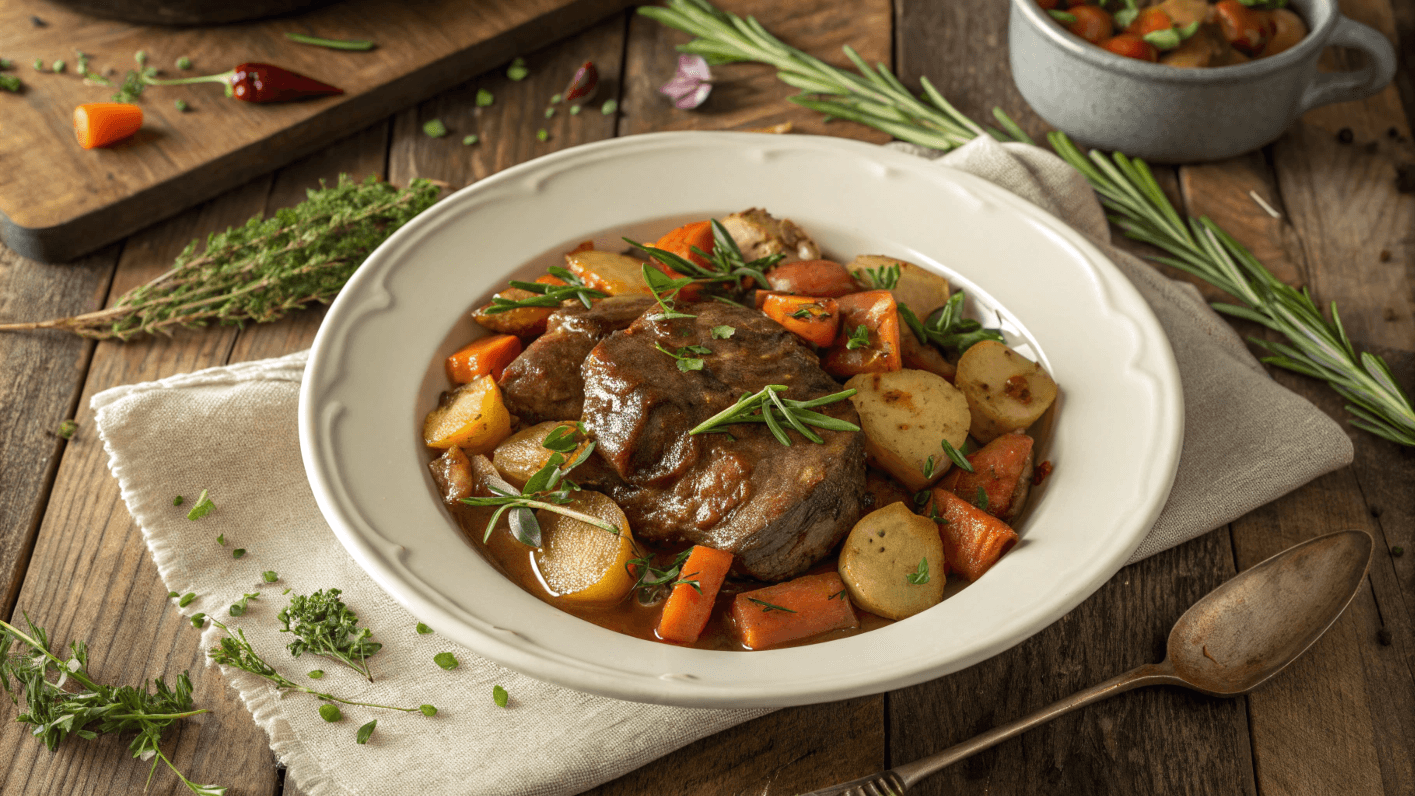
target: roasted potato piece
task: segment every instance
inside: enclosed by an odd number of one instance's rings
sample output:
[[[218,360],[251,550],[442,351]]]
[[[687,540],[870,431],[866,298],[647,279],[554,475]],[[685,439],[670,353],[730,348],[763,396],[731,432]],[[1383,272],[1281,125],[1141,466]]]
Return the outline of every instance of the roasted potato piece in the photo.
[[[936,309],[946,304],[950,294],[950,287],[946,278],[909,262],[881,255],[859,255],[846,268],[853,277],[863,285],[870,287],[878,286],[869,275],[871,271],[881,274],[895,266],[899,267],[898,280],[890,290],[898,304],[906,305],[921,319],[925,319]]]
[[[1266,57],[1271,56],[1291,48],[1303,39],[1309,30],[1299,15],[1290,10],[1280,8],[1266,11],[1272,21],[1274,32],[1258,57]]]
[[[952,462],[943,452],[941,441],[945,439],[956,448],[961,449],[967,436],[970,419],[968,403],[961,392],[941,377],[924,371],[901,370],[887,373],[861,374],[850,379],[845,385],[858,391],[850,398],[860,416],[860,425],[866,436],[865,445],[869,461],[892,475],[908,489],[917,492],[930,486],[948,470]]]
[[[487,453],[510,434],[510,416],[500,390],[492,376],[486,375],[445,396],[442,404],[427,415],[424,425],[425,443],[432,448],[445,449],[457,446],[469,454]]]
[[[514,335],[525,338],[537,336],[545,332],[548,317],[556,309],[552,307],[521,307],[498,313],[489,313],[494,304],[488,304],[473,311],[472,317],[478,324],[494,332]],[[536,294],[521,288],[509,288],[494,295],[498,298],[515,301],[531,298]],[[535,279],[539,283],[554,285],[564,285],[563,280],[548,274]]]
[[[1027,359],[1001,343],[994,341],[983,341],[972,346],[959,359],[955,383],[965,396],[971,415],[970,434],[985,444],[1006,432],[1026,429],[1040,417],[1057,397],[1057,383],[1037,364]]]
[[[865,515],[854,527],[844,543],[838,562],[838,571],[854,604],[869,612],[888,619],[904,619],[938,604],[942,599],[946,578],[944,550],[937,526],[929,519],[916,515],[904,503],[894,503]]]
[[[552,431],[558,427],[575,428],[575,423],[568,421],[547,421],[521,430],[497,445],[492,455],[492,460],[497,470],[505,480],[520,488],[538,471],[546,465],[553,452],[544,447],[543,443]],[[582,441],[576,449],[565,456],[566,461],[575,461],[589,441]]]
[[[541,578],[553,595],[568,602],[606,604],[618,602],[629,592],[635,581],[627,565],[633,554],[633,539],[626,516],[613,500],[597,492],[581,491],[567,507],[607,522],[620,529],[616,534],[565,515],[545,510],[535,513],[542,531],[542,546],[536,550],[534,561]]]
[[[592,288],[603,291],[612,296],[642,294],[651,296],[651,291],[642,276],[643,261],[626,255],[594,250],[583,250],[566,254],[567,268]]]
[[[763,209],[754,208],[727,216],[721,222],[748,261],[779,253],[786,254],[784,262],[799,260],[814,260],[820,258],[820,249],[810,237],[789,219],[777,219]]]

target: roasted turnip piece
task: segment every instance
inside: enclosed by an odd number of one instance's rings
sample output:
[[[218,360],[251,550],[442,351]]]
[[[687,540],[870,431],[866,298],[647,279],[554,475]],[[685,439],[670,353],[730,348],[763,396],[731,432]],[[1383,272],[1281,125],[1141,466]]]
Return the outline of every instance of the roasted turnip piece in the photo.
[[[908,307],[921,319],[927,318],[934,310],[946,304],[950,294],[950,287],[946,278],[921,267],[906,261],[881,255],[859,255],[846,266],[849,273],[866,288],[889,289],[897,303]],[[898,278],[890,278],[896,266],[898,270]],[[886,288],[881,281],[894,283]]]
[[[994,341],[983,341],[972,346],[960,357],[955,383],[967,399],[972,418],[970,433],[981,442],[987,443],[1007,432],[1029,428],[1050,406],[1057,396],[1057,384],[1039,365],[1023,357],[1005,345]]]
[[[967,436],[970,416],[966,399],[956,388],[940,377],[923,371],[901,370],[888,373],[863,374],[850,379],[845,385],[858,391],[850,399],[860,416],[860,425],[866,437],[865,448],[870,462],[888,472],[909,490],[918,491],[929,487],[950,468],[951,462],[941,445],[944,439],[956,448],[961,448]]]
[[[937,526],[927,518],[916,515],[905,504],[895,503],[866,515],[854,527],[846,540],[838,561],[838,571],[854,603],[866,611],[888,619],[904,619],[939,603],[942,599],[946,578],[944,549]]]
[[[765,210],[754,208],[727,216],[721,222],[738,246],[746,260],[750,261],[775,254],[786,254],[784,262],[799,260],[814,260],[820,258],[820,249],[810,237],[789,219],[777,219]]]

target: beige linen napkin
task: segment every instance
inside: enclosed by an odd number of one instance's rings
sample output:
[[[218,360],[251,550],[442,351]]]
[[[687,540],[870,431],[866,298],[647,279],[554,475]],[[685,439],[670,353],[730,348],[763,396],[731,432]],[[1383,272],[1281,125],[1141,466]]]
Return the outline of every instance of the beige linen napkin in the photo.
[[[224,671],[297,784],[313,796],[432,794],[573,794],[619,776],[665,753],[767,711],[684,709],[615,701],[548,685],[501,668],[437,636],[416,634],[416,619],[378,588],[348,556],[323,521],[304,477],[297,435],[297,396],[305,361],[303,353],[111,389],[93,397],[97,425],[130,512],[140,526],[168,589],[198,595],[184,612],[203,612],[244,629],[258,652],[294,681],[315,685],[304,673],[317,668],[329,673],[317,685],[349,699],[401,706],[437,705],[436,718],[346,706],[342,722],[323,722],[314,699],[304,694],[278,695],[266,681],[237,670]],[[1183,456],[1174,490],[1159,520],[1134,557],[1141,558],[1202,534],[1352,459],[1352,445],[1336,423],[1268,378],[1232,330],[1209,309],[1192,288],[1160,277],[1144,264],[1108,247],[1104,216],[1085,181],[1057,158],[1036,148],[1000,145],[985,137],[944,158],[943,162],[994,181],[1060,216],[1103,247],[1149,300],[1175,347],[1188,411]],[[370,684],[342,666],[314,656],[291,659],[275,616],[285,604],[284,589],[303,594],[334,586],[385,646],[371,662],[377,682]],[[200,489],[209,488],[217,509],[198,521],[185,518]],[[246,593],[261,592],[241,619],[229,617],[227,607]],[[367,747],[354,744],[355,729],[374,717],[380,724]],[[460,668],[445,672],[431,661],[439,651],[455,652]],[[507,709],[492,703],[494,683],[511,693]],[[203,641],[213,646],[220,632],[208,625]],[[275,583],[264,583],[264,571],[278,573]],[[178,493],[189,498],[185,506],[172,506]]]

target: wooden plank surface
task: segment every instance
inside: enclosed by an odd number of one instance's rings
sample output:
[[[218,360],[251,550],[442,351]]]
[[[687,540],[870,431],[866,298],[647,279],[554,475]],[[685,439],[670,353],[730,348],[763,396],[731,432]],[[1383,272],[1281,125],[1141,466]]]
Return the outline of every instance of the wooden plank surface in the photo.
[[[163,28],[96,19],[55,4],[0,0],[0,52],[17,63],[26,91],[0,96],[0,236],[11,248],[36,259],[59,261],[91,250],[315,150],[349,129],[359,129],[542,43],[565,36],[625,7],[627,0],[424,0],[401,3],[349,0],[294,16],[213,28]],[[258,105],[224,98],[218,85],[148,87],[139,101],[145,112],[144,128],[130,140],[108,149],[85,151],[76,146],[71,129],[72,108],[81,103],[109,101],[113,90],[87,85],[74,73],[76,48],[92,56],[91,70],[101,74],[112,67],[119,82],[140,49],[171,78],[177,57],[192,56],[195,68],[182,76],[222,73],[243,62],[271,62],[344,88],[347,94],[302,102]],[[287,32],[378,42],[370,52],[340,51],[294,43],[283,36]],[[64,74],[43,73],[27,65],[37,58],[49,66],[61,58],[68,63]],[[174,99],[187,100],[194,110],[184,113],[174,108]],[[38,10],[47,24],[41,27],[30,22]]]
[[[970,760],[920,787],[919,793],[1415,793],[1415,498],[1415,453],[1352,430],[1357,462],[1206,536],[1129,568],[1055,626],[992,661],[932,683],[859,700],[784,710],[690,745],[593,792],[601,794],[778,794],[821,787],[934,751],[1159,655],[1169,626],[1187,604],[1232,573],[1293,542],[1342,526],[1365,528],[1378,540],[1368,586],[1328,637],[1272,685],[1243,700],[1216,700],[1169,688],[1136,692],[1090,708]],[[0,390],[0,484],[0,585],[63,638],[79,632],[95,643],[94,670],[119,681],[192,670],[200,701],[216,713],[188,723],[171,742],[178,765],[198,780],[240,784],[240,793],[299,793],[281,777],[262,737],[176,618],[92,436],[86,397],[108,386],[226,362],[279,355],[307,347],[322,315],[318,310],[247,331],[216,330],[124,345],[86,343],[61,336],[0,337],[0,360],[21,376]],[[624,13],[559,44],[529,53],[530,77],[518,84],[492,69],[310,158],[133,237],[72,270],[46,268],[0,251],[0,315],[88,310],[162,267],[188,238],[266,207],[292,203],[320,176],[385,172],[395,184],[426,175],[459,187],[540,154],[615,135],[666,129],[743,129],[790,120],[798,130],[884,141],[886,136],[852,124],[829,122],[782,100],[791,94],[764,66],[716,66],[714,96],[697,112],[677,111],[656,90],[671,75],[679,34]],[[1219,164],[1162,171],[1160,177],[1189,210],[1212,216],[1250,246],[1286,281],[1311,286],[1321,302],[1337,297],[1356,343],[1385,355],[1404,384],[1415,384],[1410,195],[1395,194],[1391,171],[1410,160],[1408,106],[1394,88],[1358,107],[1319,111],[1268,151]],[[774,4],[763,0],[733,0],[722,7],[757,17],[789,42],[839,64],[839,45],[850,42],[869,60],[891,61],[908,83],[925,73],[966,113],[982,121],[999,104],[1035,136],[1046,128],[1020,101],[1007,73],[1004,4],[940,4],[911,0]],[[15,761],[0,778],[0,792],[123,792],[140,789],[138,767],[110,740],[49,755],[11,723],[0,729],[0,754]],[[582,60],[595,60],[605,76],[599,95],[573,118],[562,107],[547,121],[547,104]],[[1348,0],[1347,12],[1409,42],[1415,29],[1415,0]],[[1279,372],[1278,379],[1340,419],[1340,401],[1315,381]],[[67,446],[45,433],[75,407],[81,431]],[[430,118],[442,118],[452,134],[430,140],[420,128]],[[1334,143],[1339,126],[1353,126],[1355,146]],[[1247,195],[1252,189],[1281,213],[1275,220]],[[479,87],[496,95],[492,107],[474,107]],[[1384,125],[1398,127],[1397,138],[1365,139]],[[620,113],[602,116],[597,104],[613,97]],[[159,773],[153,792],[179,792]]]

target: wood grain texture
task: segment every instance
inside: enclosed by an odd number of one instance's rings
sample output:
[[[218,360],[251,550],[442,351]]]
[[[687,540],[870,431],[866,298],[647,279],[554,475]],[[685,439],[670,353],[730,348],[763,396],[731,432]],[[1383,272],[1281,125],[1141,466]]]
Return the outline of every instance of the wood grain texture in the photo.
[[[1009,56],[1007,25],[1009,2],[902,2],[897,4],[895,35],[897,46],[897,75],[909,86],[917,88],[919,76],[925,76],[963,114],[983,125],[994,125],[993,108],[1000,108],[1038,141],[1052,128],[1028,106],[1013,82]]]
[[[560,38],[624,7],[626,0],[485,0],[475,3],[441,0],[389,4],[373,0],[352,0],[294,16],[224,27],[179,29],[138,26],[87,17],[58,6],[45,6],[46,27],[31,25],[32,4],[21,0],[0,0],[0,51],[17,62],[70,60],[66,74],[45,74],[25,66],[25,92],[4,97],[4,133],[0,139],[0,234],[11,247],[36,259],[61,260],[100,246],[319,148],[343,131],[359,129],[536,45]],[[102,150],[84,151],[75,145],[71,128],[72,109],[83,102],[108,101],[112,90],[85,85],[72,71],[75,47],[92,55],[94,70],[132,68],[133,53],[141,49],[170,74],[178,56],[194,56],[196,74],[223,72],[242,62],[272,62],[345,88],[346,95],[305,102],[257,105],[223,98],[218,86],[148,87],[140,101],[146,114],[144,128],[129,141]],[[283,37],[286,31],[378,41],[371,52],[346,52],[292,43]],[[195,110],[183,114],[172,105],[176,98],[186,99]]]
[[[653,131],[751,129],[790,122],[795,133],[825,134],[882,143],[890,140],[889,136],[854,122],[825,121],[822,115],[785,101],[799,91],[777,80],[773,68],[756,64],[730,64],[713,67],[713,90],[706,103],[692,111],[679,110],[657,89],[673,77],[679,55],[674,48],[690,38],[645,17],[635,16],[631,22],[621,134],[633,134]],[[718,4],[724,10],[743,16],[753,16],[781,40],[833,65],[850,68],[840,48],[848,43],[869,63],[891,63],[891,8],[888,0],[860,0],[846,4],[809,0],[781,3],[764,0],[740,0]]]
[[[991,660],[945,678],[889,694],[890,765],[898,765],[941,750],[1138,665],[1162,659],[1170,626],[1192,603],[1234,574],[1227,533],[1219,530],[1128,567],[1060,621]],[[1254,794],[1243,698],[1228,700],[1205,697],[1173,687],[1137,690],[1064,717],[942,771],[910,792],[924,795],[981,792],[1003,796],[1047,793]]]
[[[8,616],[14,604],[65,442],[56,435],[61,422],[73,414],[94,344],[64,333],[26,334],[0,333],[0,372],[7,376],[0,386],[0,528],[0,616]],[[115,246],[68,266],[47,266],[24,258],[0,244],[0,319],[19,321],[71,315],[101,308],[121,247]],[[75,432],[78,437],[93,435],[92,427]]]
[[[569,41],[529,53],[525,58],[529,74],[522,81],[512,81],[500,67],[394,117],[388,179],[401,185],[421,176],[444,181],[454,190],[527,160],[580,144],[609,138],[615,135],[616,116],[601,113],[602,102],[617,98],[621,83],[625,22],[623,15],[615,15]],[[563,92],[578,67],[586,61],[595,62],[601,78],[597,94],[574,115],[569,102],[550,103],[552,97]],[[421,131],[424,123],[439,118],[450,131],[444,138],[430,138]],[[494,104],[477,108],[476,96],[482,90],[490,92]],[[461,143],[466,135],[478,135],[478,142],[469,146]],[[545,129],[548,140],[539,142],[536,131]],[[546,111],[553,108],[553,117],[546,118]]]

